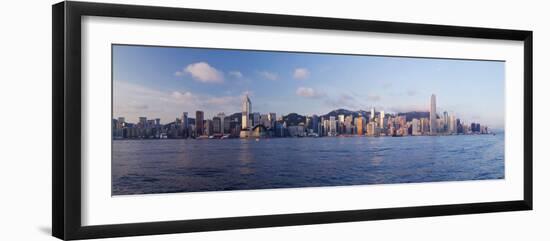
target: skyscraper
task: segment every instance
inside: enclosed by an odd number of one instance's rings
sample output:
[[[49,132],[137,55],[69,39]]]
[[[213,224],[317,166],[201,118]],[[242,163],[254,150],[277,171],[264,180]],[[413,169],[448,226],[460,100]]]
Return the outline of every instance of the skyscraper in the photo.
[[[363,118],[362,116],[358,116],[356,119],[356,129],[357,129],[356,131],[357,135],[363,135],[363,129],[364,129],[363,125],[364,123]]]
[[[183,112],[182,115],[182,135],[186,138],[190,136],[189,129],[189,125],[188,114],[187,112]]]
[[[275,127],[276,117],[276,113],[269,113],[269,116],[268,117],[271,123],[271,126],[274,127]]]
[[[343,133],[348,134],[352,134],[353,130],[353,124],[352,126],[353,116],[351,115],[347,116],[346,115],[344,122],[344,128],[345,126]]]
[[[375,111],[374,107],[371,107],[370,117],[370,121],[374,121],[375,117]]]
[[[213,121],[211,120],[206,120],[202,123],[204,123],[203,135],[207,135],[209,136],[213,134],[214,134],[213,131]]]
[[[324,117],[321,117],[322,135],[323,136],[328,136],[329,134],[329,120]]]
[[[435,94],[433,94],[431,95],[430,106],[430,134],[434,135],[435,134],[437,133],[437,129],[436,110],[436,98]]]
[[[197,136],[200,136],[204,134],[204,112],[199,110],[197,110],[196,113],[196,118],[195,123]]]
[[[382,111],[380,113],[380,128],[385,128],[385,124],[384,121],[385,117],[385,113],[386,112]]]
[[[367,124],[367,135],[372,136],[376,136],[377,133],[376,132],[377,129],[374,122],[371,122]]]
[[[427,118],[421,118],[420,121],[420,127],[421,125],[420,129],[422,130],[420,130],[422,135],[430,134],[429,133],[429,119]]]
[[[249,129],[251,126],[250,116],[249,116],[251,112],[251,102],[248,95],[245,95],[244,99],[243,97],[242,108],[242,130],[249,130]]]
[[[446,111],[444,111],[443,116],[444,116],[443,119],[444,123],[443,128],[442,128],[444,132],[448,132],[449,130],[449,121],[450,123],[448,112]]]
[[[312,115],[311,120],[311,127],[314,133],[320,134],[319,133],[319,117],[316,115]]]
[[[138,126],[141,128],[146,128],[147,120],[147,118],[145,117],[139,117],[139,121]]]
[[[345,115],[344,114],[340,114],[339,116],[338,114],[338,120],[340,123],[344,123],[345,119]]]
[[[271,123],[269,119],[269,115],[267,114],[260,114],[260,121],[259,121],[261,125],[263,125],[265,128],[270,129],[271,127]]]
[[[334,116],[330,116],[329,119],[329,136],[336,136],[337,131],[336,129],[337,127],[336,122],[336,118]]]
[[[225,117],[225,113],[223,112],[221,112],[217,114],[218,115],[216,116],[220,118],[220,133],[222,133],[223,135],[225,127],[224,125],[225,125],[224,121]]]
[[[188,118],[188,114],[187,112],[183,112],[182,117],[182,125],[184,130],[187,130],[189,126]]]
[[[457,130],[456,120],[454,115],[452,113],[449,118],[449,131],[451,134],[455,134],[457,132],[456,128]]]
[[[261,116],[259,112],[254,112],[252,115],[253,119],[252,117],[253,122],[251,126],[253,127],[258,125],[262,123],[260,123]]]
[[[125,118],[123,117],[119,117],[117,123],[117,128],[119,128],[119,129],[123,127],[125,122]]]
[[[419,119],[414,118],[412,121],[412,135],[421,135],[421,123]]]
[[[217,134],[222,133],[223,129],[222,125],[222,119],[220,117],[216,116],[217,117],[213,117],[212,122],[212,132],[213,134]]]
[[[231,124],[231,117],[229,116],[225,116],[223,122],[224,122],[223,126],[224,134],[230,134],[232,128],[234,128],[235,128],[234,126],[232,127]]]
[[[338,115],[336,127],[336,132],[339,134],[344,133],[344,123],[345,115],[341,114],[339,115]]]

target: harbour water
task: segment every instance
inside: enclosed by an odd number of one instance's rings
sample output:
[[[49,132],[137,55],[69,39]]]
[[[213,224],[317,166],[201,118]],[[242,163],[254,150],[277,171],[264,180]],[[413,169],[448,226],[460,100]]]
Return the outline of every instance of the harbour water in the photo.
[[[209,139],[119,140],[113,141],[112,170],[112,195],[210,191],[335,186],[356,185],[429,182],[497,179],[504,179],[504,133],[493,135],[420,136],[398,137],[334,137],[312,138],[232,139]]]

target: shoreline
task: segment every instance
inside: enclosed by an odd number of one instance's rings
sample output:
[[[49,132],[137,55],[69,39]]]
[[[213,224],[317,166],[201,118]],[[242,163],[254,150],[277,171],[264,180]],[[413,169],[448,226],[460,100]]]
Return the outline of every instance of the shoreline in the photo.
[[[196,138],[114,138],[110,139],[113,141],[136,140],[136,141],[141,140],[213,140],[236,139],[252,139],[250,140],[259,139],[290,139],[311,138],[315,139],[320,138],[378,138],[389,138],[394,137],[398,138],[407,137],[431,137],[464,136],[485,136],[490,135],[494,136],[499,135],[504,133],[483,133],[485,134],[477,133],[470,133],[466,134],[448,134],[426,135],[404,135],[406,136],[398,135],[400,136],[384,135],[375,136],[367,135],[348,135],[326,136],[309,136],[277,137],[273,136],[253,137],[240,138],[240,137],[219,138],[210,136],[203,136]]]

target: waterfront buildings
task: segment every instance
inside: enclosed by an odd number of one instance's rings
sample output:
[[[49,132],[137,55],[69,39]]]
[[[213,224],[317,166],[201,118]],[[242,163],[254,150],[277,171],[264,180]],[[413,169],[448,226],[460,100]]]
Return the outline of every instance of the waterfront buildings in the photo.
[[[138,123],[139,127],[144,128],[146,127],[147,118],[145,117],[139,117],[139,121]]]
[[[364,129],[364,120],[362,116],[358,116],[356,119],[356,129],[357,135],[363,135]]]
[[[199,110],[197,110],[196,113],[195,118],[196,116],[196,124],[195,122],[196,130],[196,136],[200,136],[204,134],[204,112]]]
[[[271,114],[270,112],[268,116],[270,123],[271,121],[271,126],[273,127],[275,126],[275,122],[277,121],[276,117],[276,113],[271,112]]]
[[[256,112],[255,111],[252,115],[252,127],[256,126],[260,124],[260,113]]]
[[[336,136],[337,132],[337,126],[336,117],[334,116],[330,116],[329,119],[329,131],[328,136]]]
[[[204,123],[203,128],[204,128],[202,134],[203,135],[208,136],[215,134],[213,130],[213,121],[211,120],[204,120],[203,125]],[[202,135],[197,135],[200,137]]]
[[[367,135],[370,136],[379,136],[378,128],[376,126],[375,122],[369,122],[367,125]]]
[[[321,124],[318,116],[316,115],[312,115],[311,118],[311,126],[312,132],[318,135],[319,137],[320,133],[320,128]]]
[[[449,119],[448,113],[449,112],[445,111],[443,113],[443,126],[442,131],[444,132],[448,132],[449,128],[450,123],[449,125],[450,120]]]
[[[216,116],[217,117],[213,117],[212,122],[213,120],[213,132],[214,134],[218,134],[222,133],[223,129],[222,128],[222,119],[220,117]]]
[[[188,112],[183,112],[182,117],[182,125],[184,126],[181,126],[185,129],[187,129],[189,127]]]
[[[385,127],[384,123],[385,117],[385,113],[386,112],[382,111],[380,113],[380,128],[384,128]]]
[[[428,135],[430,133],[429,124],[429,119],[427,118],[422,118],[420,119],[421,129],[421,134],[424,135]]]
[[[488,127],[479,123],[467,123],[445,110],[442,115],[438,115],[436,109],[436,95],[431,95],[428,112],[389,113],[383,110],[377,113],[373,106],[369,112],[363,111],[352,111],[341,109],[336,110],[324,115],[316,115],[304,116],[294,113],[277,117],[276,113],[268,113],[252,112],[250,97],[247,95],[242,98],[241,108],[242,112],[227,115],[221,112],[209,119],[205,118],[204,112],[200,110],[195,111],[195,118],[188,117],[188,112],[182,112],[181,118],[167,124],[162,124],[160,119],[148,119],[144,116],[138,118],[137,124],[129,123],[123,116],[112,120],[112,130],[113,139],[138,138],[154,138],[158,139],[167,138],[220,138],[239,137],[243,138],[274,137],[312,137],[335,136],[410,136],[433,135],[482,134],[490,133]]]
[[[223,120],[223,133],[225,134],[229,134],[233,128],[235,128],[234,122],[233,124],[230,116],[225,116]]]
[[[457,127],[456,120],[455,116],[451,114],[449,118],[449,133],[452,134],[456,134],[457,132]]]
[[[419,136],[417,135],[422,135],[421,128],[421,122],[420,120],[415,118],[415,119],[412,120],[412,135]]]
[[[221,112],[217,114],[217,118],[219,118],[219,132],[215,132],[217,133],[221,133],[221,134],[225,133],[225,113],[223,112]]]

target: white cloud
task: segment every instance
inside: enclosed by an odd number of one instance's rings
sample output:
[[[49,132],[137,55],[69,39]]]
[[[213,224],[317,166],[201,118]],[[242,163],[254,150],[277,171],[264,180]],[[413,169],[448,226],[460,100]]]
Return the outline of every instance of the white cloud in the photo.
[[[171,97],[178,100],[190,100],[195,97],[194,96],[192,93],[187,91],[182,93],[178,91],[174,91],[173,93],[172,91]]]
[[[182,90],[174,91],[165,91],[129,82],[115,80],[113,88],[113,113],[114,117],[126,117],[127,122],[137,122],[138,117],[143,116],[150,118],[160,118],[162,124],[174,121],[176,117],[181,117],[182,112],[188,112],[190,117],[194,116],[196,110],[201,110],[205,112],[205,117],[210,118],[216,113],[223,112],[230,114],[240,111],[241,95],[228,95],[216,96],[194,93]]]
[[[312,98],[322,97],[325,95],[322,93],[317,91],[312,88],[306,87],[299,87],[298,89],[297,87],[296,94],[299,96],[303,97]]]
[[[193,79],[203,83],[222,83],[224,79],[223,78],[223,73],[211,66],[205,62],[198,62],[189,65],[184,68],[183,71],[178,71],[174,74],[177,76],[182,76],[185,74],[190,74]]]
[[[233,77],[236,78],[240,79],[241,77],[242,79],[243,75],[240,71],[230,71],[228,74]]]
[[[294,70],[293,77],[296,79],[305,79],[309,77],[310,75],[310,71],[305,68],[297,68]]]
[[[278,75],[275,73],[270,72],[266,71],[262,71],[258,73],[261,74],[259,75],[266,79],[271,80],[276,80],[278,79]]]

